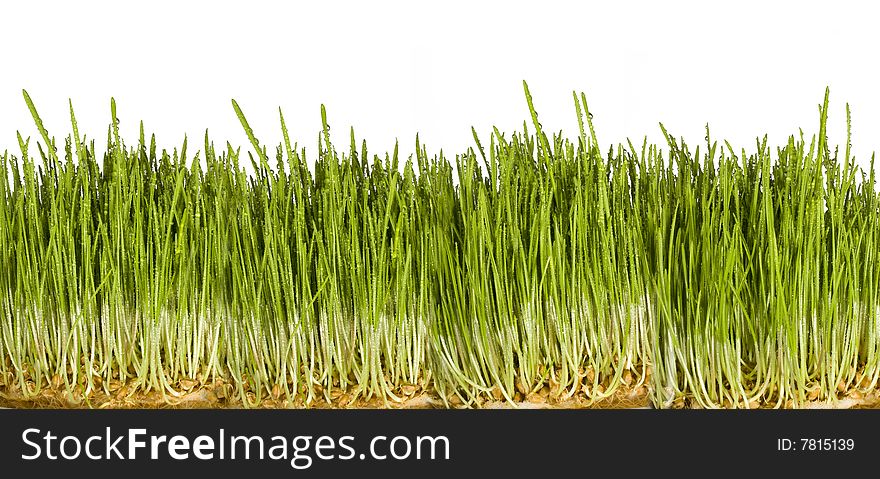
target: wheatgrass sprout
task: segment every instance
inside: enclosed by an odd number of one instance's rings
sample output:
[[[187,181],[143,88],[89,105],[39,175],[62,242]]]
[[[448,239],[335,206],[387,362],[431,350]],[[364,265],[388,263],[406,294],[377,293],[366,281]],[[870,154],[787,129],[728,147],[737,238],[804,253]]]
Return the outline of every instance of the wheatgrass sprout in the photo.
[[[110,406],[199,404],[248,407],[464,405],[543,403],[564,406],[654,405],[660,407],[796,407],[876,399],[880,372],[880,207],[873,160],[869,172],[856,167],[849,143],[849,107],[845,152],[832,149],[826,137],[828,92],[819,108],[819,133],[807,142],[802,132],[774,150],[763,137],[751,152],[715,140],[706,127],[705,144],[693,149],[660,126],[666,145],[618,145],[602,153],[585,95],[572,94],[579,130],[574,140],[543,130],[531,93],[523,83],[529,116],[520,133],[473,132],[474,147],[451,157],[430,154],[416,136],[414,155],[372,154],[351,129],[346,145],[331,135],[326,109],[313,156],[292,140],[279,109],[283,143],[273,150],[260,142],[238,102],[231,102],[253,152],[213,144],[207,132],[197,154],[187,143],[165,151],[142,128],[132,147],[121,138],[113,99],[105,154],[99,160],[94,142],[79,133],[72,102],[69,106],[72,133],[61,144],[47,131],[30,96],[23,94],[39,135],[35,142],[18,134],[20,153],[2,152],[0,168],[0,399],[13,404]]]

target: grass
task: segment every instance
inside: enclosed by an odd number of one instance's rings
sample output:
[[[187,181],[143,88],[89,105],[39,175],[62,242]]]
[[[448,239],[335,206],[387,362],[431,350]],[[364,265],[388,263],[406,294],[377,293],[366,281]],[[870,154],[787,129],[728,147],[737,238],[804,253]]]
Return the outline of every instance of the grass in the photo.
[[[543,131],[527,85],[523,86],[532,121],[508,137],[496,129],[453,159],[429,154],[416,137],[415,155],[403,160],[397,151],[376,156],[351,132],[349,146],[332,142],[324,109],[315,159],[291,140],[279,109],[284,142],[272,152],[259,142],[236,101],[231,102],[257,157],[228,144],[217,150],[207,135],[195,156],[187,145],[164,151],[142,131],[133,147],[120,138],[114,100],[105,156],[98,159],[94,141],[81,136],[70,104],[71,134],[61,146],[47,132],[29,95],[23,94],[39,133],[36,159],[30,140],[19,137],[20,156],[3,152],[0,173],[0,392],[25,399],[47,395],[86,398],[125,383],[130,394],[156,392],[172,404],[196,384],[222,383],[246,407],[272,400],[311,406],[340,397],[396,403],[424,389],[448,404],[479,406],[490,400],[516,402],[542,393],[558,401],[575,398],[595,405],[624,391],[645,391],[657,407],[793,407],[873,394],[880,379],[880,205],[872,159],[870,172],[856,167],[848,141],[842,159],[826,138],[828,92],[819,108],[819,133],[807,143],[803,134],[772,150],[765,137],[751,154],[707,137],[695,150],[663,130],[666,146],[622,144],[601,152],[584,94],[572,95],[580,129],[575,139]]]

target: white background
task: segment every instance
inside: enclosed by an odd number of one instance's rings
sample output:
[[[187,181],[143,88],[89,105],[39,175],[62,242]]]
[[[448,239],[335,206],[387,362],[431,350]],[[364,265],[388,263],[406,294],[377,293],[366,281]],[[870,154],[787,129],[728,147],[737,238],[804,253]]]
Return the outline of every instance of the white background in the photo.
[[[528,80],[544,128],[577,135],[571,90],[586,91],[601,143],[661,141],[660,120],[672,134],[700,144],[708,121],[715,136],[729,139],[736,146],[754,147],[755,137],[769,132],[771,144],[781,144],[800,127],[810,136],[817,130],[817,108],[827,84],[831,89],[831,143],[845,143],[845,102],[852,104],[854,154],[862,165],[880,145],[880,12],[868,2],[741,1],[735,2],[564,2],[542,1],[516,2],[329,2],[180,2],[155,0],[148,2],[2,2],[0,8],[0,149],[17,153],[16,130],[36,141],[38,134],[20,94],[23,87],[30,92],[51,134],[60,139],[70,133],[67,99],[72,98],[81,128],[103,148],[109,121],[109,97],[116,97],[123,135],[135,143],[140,118],[163,146],[171,149],[188,133],[192,150],[199,149],[206,127],[216,144],[248,145],[229,102],[237,98],[260,139],[274,146],[281,139],[276,108],[282,107],[292,136],[314,154],[320,123],[319,104],[326,104],[336,144],[348,145],[348,127],[353,125],[358,139],[366,138],[372,152],[385,152],[399,138],[403,154],[412,153],[416,131],[432,152],[458,153],[472,145],[471,125],[486,138],[493,124],[503,131],[517,130],[528,116],[520,81]]]

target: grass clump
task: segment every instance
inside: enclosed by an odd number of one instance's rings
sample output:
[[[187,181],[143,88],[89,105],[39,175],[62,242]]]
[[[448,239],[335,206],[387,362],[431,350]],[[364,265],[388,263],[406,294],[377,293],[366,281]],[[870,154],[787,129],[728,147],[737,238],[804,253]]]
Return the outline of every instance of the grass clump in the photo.
[[[880,211],[874,172],[857,169],[848,144],[842,159],[826,140],[828,96],[820,107],[820,130],[808,143],[802,133],[774,151],[762,139],[753,154],[710,139],[694,151],[665,131],[666,151],[647,142],[600,149],[584,94],[573,96],[580,132],[574,140],[542,130],[528,87],[524,87],[531,120],[510,137],[494,129],[485,144],[474,130],[474,147],[452,159],[429,153],[416,137],[415,155],[403,160],[397,151],[375,156],[351,132],[347,148],[332,142],[324,109],[313,169],[304,149],[292,143],[279,110],[284,142],[272,152],[259,142],[236,101],[232,103],[257,157],[229,145],[217,150],[206,133],[201,151],[189,158],[187,139],[179,149],[158,151],[154,136],[128,147],[119,134],[114,100],[105,154],[99,161],[93,141],[80,136],[71,104],[72,133],[61,147],[49,136],[28,94],[23,93],[38,130],[38,165],[28,139],[19,138],[20,156],[4,152],[0,171],[0,392],[24,399],[55,395],[88,399],[96,394],[153,392],[172,405],[196,386],[215,387],[244,405],[399,402],[424,390],[447,404],[483,405],[485,401],[578,400],[589,406],[623,393],[647,395],[655,406],[745,407],[792,406],[874,394],[880,375],[880,302],[878,298]]]

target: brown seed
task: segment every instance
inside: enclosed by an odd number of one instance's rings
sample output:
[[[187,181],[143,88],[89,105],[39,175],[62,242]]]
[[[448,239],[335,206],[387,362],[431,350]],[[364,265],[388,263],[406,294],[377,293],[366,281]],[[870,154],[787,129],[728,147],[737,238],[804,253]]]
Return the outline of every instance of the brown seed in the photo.
[[[815,387],[809,392],[808,396],[808,400],[813,401],[814,401],[819,397],[820,393],[820,389],[819,387]]]
[[[275,399],[279,399],[281,396],[282,392],[280,387],[277,383],[273,385],[272,390],[272,397]]]
[[[67,405],[71,407],[75,407],[81,404],[81,396],[74,393],[68,393],[65,399],[67,403]]]
[[[837,387],[837,391],[842,393],[846,391],[846,386],[843,380],[841,380],[838,385]]]
[[[53,388],[58,390],[62,383],[62,380],[59,374],[56,373],[52,378],[51,383]]]
[[[452,406],[458,406],[462,405],[462,402],[458,395],[453,394],[448,397],[448,403]]]
[[[624,384],[627,386],[631,385],[633,378],[632,374],[630,370],[628,370],[624,372],[623,377],[622,379]]]
[[[531,403],[543,404],[547,402],[546,396],[536,393],[532,393],[532,394],[527,395],[526,400]]]
[[[492,396],[496,401],[500,401],[503,397],[503,393],[501,387],[496,385],[492,390]]]
[[[517,378],[516,383],[516,390],[520,393],[524,395],[527,394],[527,389],[522,380],[522,378]]]
[[[193,380],[189,379],[183,379],[180,381],[180,385],[184,390],[189,391],[193,389],[197,384],[197,382]]]
[[[628,397],[633,398],[640,398],[646,395],[647,391],[644,385],[634,388],[629,392]]]
[[[411,396],[416,393],[417,387],[415,386],[410,384],[406,384],[401,387],[401,389],[402,393],[407,396]]]

